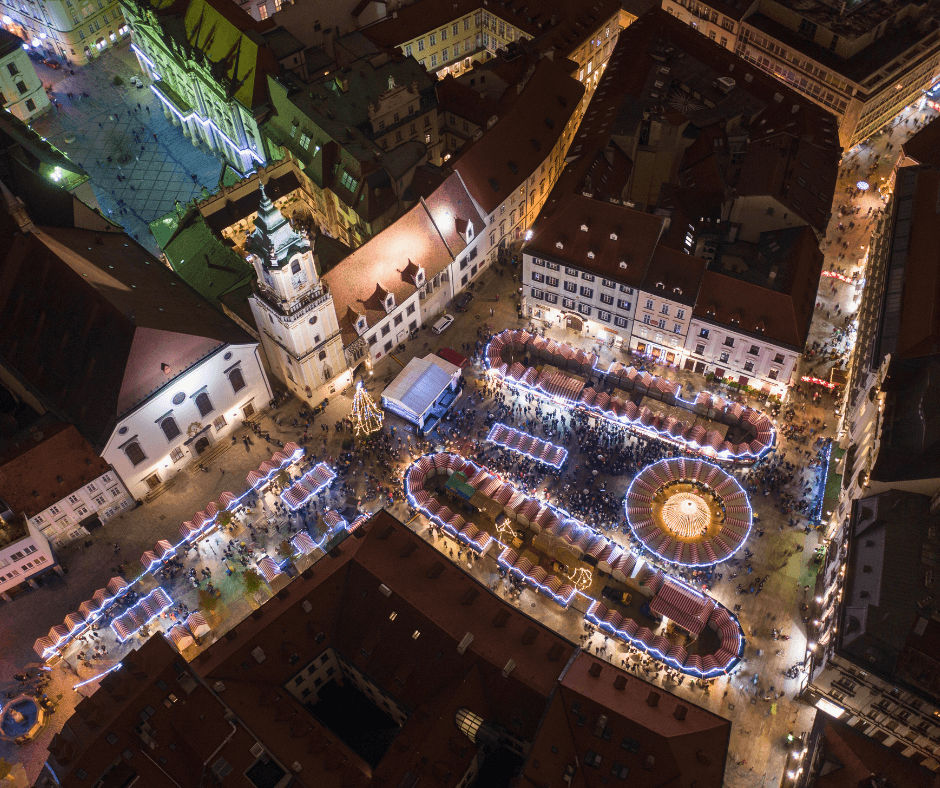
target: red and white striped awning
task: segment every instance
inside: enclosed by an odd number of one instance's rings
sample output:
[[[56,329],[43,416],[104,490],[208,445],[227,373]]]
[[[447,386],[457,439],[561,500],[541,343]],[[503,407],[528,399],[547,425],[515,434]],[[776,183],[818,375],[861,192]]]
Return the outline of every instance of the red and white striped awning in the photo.
[[[266,582],[270,583],[272,580],[280,574],[282,574],[275,561],[270,556],[264,556],[257,563],[259,570]]]
[[[79,612],[83,615],[86,620],[92,617],[96,611],[101,607],[95,600],[87,600],[79,605]]]
[[[170,598],[162,588],[159,587],[153,590],[150,595],[158,612],[161,612],[172,604],[172,600]]]
[[[168,540],[159,540],[155,546],[154,551],[161,560],[165,560],[175,554],[175,549]]]
[[[69,630],[67,631],[72,632],[85,627],[85,618],[79,613],[68,613],[64,619],[64,626]]]
[[[710,598],[695,592],[691,587],[667,577],[659,592],[650,603],[650,609],[667,618],[696,636],[702,631],[715,607],[715,602]]]
[[[180,535],[189,542],[199,534],[199,530],[192,522],[183,522],[180,528]]]
[[[223,492],[220,497],[218,504],[218,508],[220,511],[229,509],[237,502],[237,498],[232,492]]]
[[[126,614],[112,621],[112,628],[115,632],[120,642],[124,641],[132,635],[136,628],[132,619]]]
[[[301,554],[306,555],[316,549],[316,545],[311,538],[306,532],[302,531],[294,536],[291,542],[297,552]]]
[[[48,652],[56,650],[56,643],[48,637],[41,637],[34,642],[34,650],[36,654],[45,659]]]
[[[193,644],[194,640],[192,634],[189,629],[181,625],[176,625],[169,630],[167,634],[168,637],[180,652]]]
[[[128,588],[128,584],[123,578],[116,576],[109,581],[107,588],[111,594],[118,594]]]
[[[144,568],[148,570],[155,564],[159,563],[159,560],[156,554],[151,551],[145,551],[141,557],[140,561]]]
[[[202,614],[197,610],[190,614],[186,620],[186,624],[195,637],[197,638],[209,633],[211,629]]]

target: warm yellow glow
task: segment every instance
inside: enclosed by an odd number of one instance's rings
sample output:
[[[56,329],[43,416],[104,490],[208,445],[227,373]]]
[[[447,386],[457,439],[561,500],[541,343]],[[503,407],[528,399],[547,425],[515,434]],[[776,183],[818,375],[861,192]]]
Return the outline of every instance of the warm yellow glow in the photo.
[[[698,536],[704,535],[711,521],[711,513],[707,502],[699,495],[693,492],[682,492],[671,495],[663,505],[661,515],[664,525],[674,534],[686,539]]]

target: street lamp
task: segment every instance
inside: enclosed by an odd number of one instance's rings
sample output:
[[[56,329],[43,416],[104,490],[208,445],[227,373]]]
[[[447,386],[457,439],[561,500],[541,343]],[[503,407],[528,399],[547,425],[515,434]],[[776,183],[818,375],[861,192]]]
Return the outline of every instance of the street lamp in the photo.
[[[867,181],[861,180],[856,183],[856,187],[862,191],[866,191],[870,188],[870,184]]]

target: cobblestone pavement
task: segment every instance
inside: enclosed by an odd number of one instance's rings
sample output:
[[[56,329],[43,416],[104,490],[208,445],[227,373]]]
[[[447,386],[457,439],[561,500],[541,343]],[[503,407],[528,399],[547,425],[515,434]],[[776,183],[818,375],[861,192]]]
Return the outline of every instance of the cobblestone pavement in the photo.
[[[173,209],[177,199],[184,203],[202,191],[203,185],[213,192],[217,188],[222,162],[204,147],[198,148],[164,116],[160,101],[150,89],[128,45],[107,51],[92,64],[71,73],[68,69],[54,70],[35,62],[37,72],[45,85],[53,87],[50,95],[59,105],[32,122],[31,126],[88,172],[102,211],[127,229],[130,234],[155,255],[161,253],[149,231],[149,223]],[[133,75],[144,80],[144,88],[137,88],[130,82]],[[120,76],[125,84],[114,86],[114,76]]]
[[[714,682],[707,691],[690,681],[678,686],[662,677],[649,679],[734,721],[726,780],[728,788],[752,788],[779,784],[786,758],[785,734],[808,729],[814,710],[795,701],[802,681],[785,679],[781,671],[804,658],[807,641],[800,610],[814,574],[813,553],[819,534],[789,525],[790,516],[781,512],[775,495],[757,493],[751,500],[766,535],[750,537],[752,578],[768,577],[762,595],[736,594],[728,563],[718,569],[724,576],[709,592],[728,607],[743,606],[738,614],[748,639],[745,661],[735,675]],[[240,441],[212,460],[207,473],[184,467],[160,497],[112,520],[85,542],[62,551],[60,558],[69,571],[65,578],[52,577],[0,609],[5,630],[18,633],[0,646],[0,690],[13,689],[12,674],[37,663],[31,643],[106,583],[121,560],[130,578],[142,569],[137,557],[163,537],[177,543],[179,525],[227,490],[241,494],[248,471],[254,469],[284,442],[302,437],[303,426],[291,426],[302,403],[292,401],[261,417],[260,428],[270,433],[272,444],[243,429],[237,437],[250,434],[254,443],[247,447]],[[501,276],[492,270],[483,274],[470,307],[441,337],[423,329],[401,354],[382,359],[365,385],[375,399],[410,358],[446,347],[460,348],[476,341],[478,329],[520,326],[514,297],[518,287],[510,268]],[[34,744],[19,748],[0,741],[0,757],[22,761],[33,778],[42,766],[48,742],[81,697],[97,685],[72,688],[114,664],[136,640],[119,647],[110,631],[102,632],[109,654],[86,668],[76,660],[74,646],[53,672],[48,693],[60,703],[59,711]],[[264,601],[269,590],[247,596],[238,576],[227,577],[220,559],[219,536],[185,557],[186,567],[208,567],[223,596],[210,615],[214,639]],[[565,611],[527,589],[517,596],[505,586],[491,557],[471,563],[467,570],[521,609],[577,642],[584,633],[580,610]],[[335,396],[309,432],[308,459],[336,459],[345,435],[319,429],[349,415],[352,391]],[[363,500],[365,509],[377,509],[380,500],[368,498],[364,467],[347,477],[352,490],[347,501],[336,484],[318,507],[346,508]],[[804,394],[791,394],[795,423],[831,420],[832,398],[827,395],[815,402],[804,385]],[[604,360],[632,361],[623,351],[599,346],[591,340],[556,327],[550,336],[599,352]],[[174,600],[198,608],[198,592],[186,583],[186,570],[164,584]],[[650,371],[698,388],[729,392],[690,372],[654,365]],[[274,555],[287,527],[283,523],[258,538],[252,556]],[[777,452],[803,470],[807,462],[806,445],[781,436]],[[588,470],[579,462],[577,446],[573,445],[564,480],[575,486],[588,483]],[[410,526],[449,556],[455,545],[431,534],[423,517],[410,520]],[[827,338],[834,326],[821,307],[813,326],[813,336]],[[621,494],[629,481],[627,477],[603,479],[610,493]],[[850,285],[837,289],[845,312],[853,300],[854,288]],[[616,665],[627,655],[616,645],[602,654]],[[409,520],[409,510],[399,501],[389,508],[401,520]],[[772,627],[791,634],[790,641],[772,641]],[[419,453],[418,445],[402,454],[399,469]],[[859,227],[851,238],[861,246],[868,228]],[[596,635],[585,647],[600,650],[604,642]],[[834,303],[824,291],[832,285],[823,279],[820,297]],[[857,175],[845,171],[840,184],[844,187]],[[835,253],[826,258],[830,265],[845,265]],[[471,393],[478,370],[467,369]],[[490,399],[477,406],[481,415],[493,406]],[[185,150],[200,153],[179,135]],[[145,592],[156,584],[149,577],[142,588]],[[390,416],[385,426],[403,425]],[[767,405],[761,400],[750,403],[759,408]],[[458,408],[468,407],[466,398],[459,401]],[[814,436],[832,433],[832,426]],[[770,684],[780,696],[770,696]],[[160,629],[173,622],[160,620]]]

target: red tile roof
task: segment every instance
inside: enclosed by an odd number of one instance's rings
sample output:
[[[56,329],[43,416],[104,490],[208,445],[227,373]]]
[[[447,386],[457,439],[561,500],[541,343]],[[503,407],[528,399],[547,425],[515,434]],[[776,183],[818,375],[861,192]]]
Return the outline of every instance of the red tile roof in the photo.
[[[666,785],[677,788],[722,788],[731,729],[731,722],[582,651],[568,668],[551,703],[524,769],[523,778],[531,785],[560,784],[569,766],[574,767],[571,788],[599,788],[612,773],[632,788],[656,788]]]
[[[910,137],[901,145],[902,151],[907,160],[904,164],[921,164],[935,166],[940,166],[940,117],[930,122],[922,129]]]
[[[656,248],[646,274],[642,287],[647,293],[656,294],[674,301],[692,306],[696,303],[706,266],[706,262],[701,259],[661,245]]]
[[[460,175],[470,193],[488,215],[525,182],[549,156],[579,104],[584,92],[584,86],[549,58],[541,60],[521,93],[494,125],[480,139],[463,148],[453,167]]]
[[[37,433],[41,438],[29,439],[0,458],[0,496],[15,514],[24,513],[29,519],[109,470],[109,465],[99,457],[74,426],[59,422],[42,428]]]
[[[533,227],[533,236],[524,247],[525,253],[571,265],[633,287],[641,286],[656,248],[663,225],[663,218],[610,203],[588,198],[576,193],[561,194],[544,208]]]

